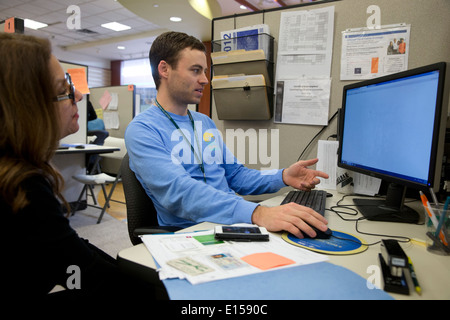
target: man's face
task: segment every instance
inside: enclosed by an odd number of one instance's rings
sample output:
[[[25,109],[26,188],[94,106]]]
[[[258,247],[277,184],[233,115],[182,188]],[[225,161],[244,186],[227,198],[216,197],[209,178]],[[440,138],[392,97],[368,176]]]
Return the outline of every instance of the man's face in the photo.
[[[168,85],[168,90],[172,98],[179,104],[187,105],[188,104],[199,104],[203,94],[204,85],[208,84],[208,80],[205,73],[206,73],[207,67],[206,56],[204,52],[197,50],[193,50],[190,48],[186,48],[180,52],[180,57],[176,69],[169,66]]]

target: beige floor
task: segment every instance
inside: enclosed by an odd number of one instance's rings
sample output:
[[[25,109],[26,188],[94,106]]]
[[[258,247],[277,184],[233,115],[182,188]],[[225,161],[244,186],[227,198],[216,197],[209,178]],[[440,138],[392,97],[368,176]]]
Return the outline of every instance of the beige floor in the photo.
[[[107,209],[106,212],[113,217],[119,220],[123,220],[126,219],[126,205],[124,204],[113,201],[110,201],[110,208]],[[116,187],[112,196],[112,199],[120,201],[125,202],[125,198],[123,190],[123,186],[122,183],[117,183]],[[100,205],[103,206],[105,202],[105,199],[103,195],[103,192],[99,192],[97,198]],[[108,195],[112,184],[106,185],[106,191]]]

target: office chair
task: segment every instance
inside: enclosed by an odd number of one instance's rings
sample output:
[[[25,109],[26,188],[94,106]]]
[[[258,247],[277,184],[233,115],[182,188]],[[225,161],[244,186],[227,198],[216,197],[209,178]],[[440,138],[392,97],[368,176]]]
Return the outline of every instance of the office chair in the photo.
[[[146,193],[140,182],[137,179],[134,172],[129,168],[129,156],[127,152],[122,161],[120,169],[127,209],[127,220],[129,236],[134,246],[142,242],[141,241],[138,235],[168,233],[180,230],[182,228],[167,226],[158,226],[157,213],[153,203]]]

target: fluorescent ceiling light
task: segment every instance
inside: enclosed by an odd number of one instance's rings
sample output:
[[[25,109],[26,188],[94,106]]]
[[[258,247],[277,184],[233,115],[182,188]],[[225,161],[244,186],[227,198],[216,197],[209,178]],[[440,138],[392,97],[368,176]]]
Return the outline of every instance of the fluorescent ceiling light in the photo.
[[[174,22],[178,22],[182,21],[182,18],[178,17],[170,17],[170,21]]]
[[[106,23],[101,25],[102,27],[110,29],[116,31],[122,31],[126,30],[131,29],[131,27],[117,22],[109,22],[111,23]]]
[[[126,47],[124,46],[119,46],[121,45],[117,46],[117,49],[122,50],[126,49]]]
[[[245,10],[247,9],[247,7],[243,5],[240,5],[240,9]]]
[[[47,24],[39,22],[29,19],[24,19],[24,26],[31,29],[37,30],[41,28],[49,26]]]

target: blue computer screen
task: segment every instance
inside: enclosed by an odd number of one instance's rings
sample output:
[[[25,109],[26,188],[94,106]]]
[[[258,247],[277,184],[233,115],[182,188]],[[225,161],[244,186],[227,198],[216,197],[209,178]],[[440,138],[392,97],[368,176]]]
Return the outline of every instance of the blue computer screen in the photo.
[[[436,115],[436,103],[439,79],[439,70],[426,73],[349,89],[345,93],[345,116],[343,126],[342,139],[341,162],[345,164],[426,185],[429,180],[431,154]]]

